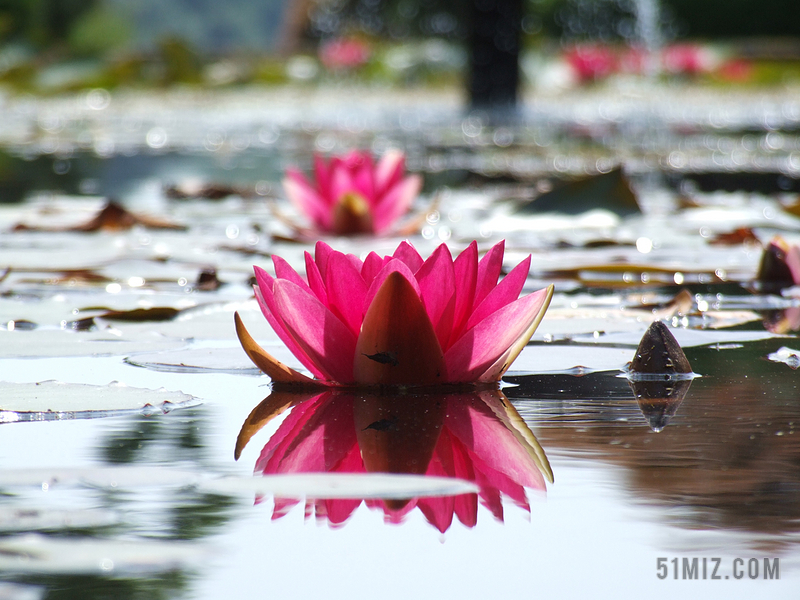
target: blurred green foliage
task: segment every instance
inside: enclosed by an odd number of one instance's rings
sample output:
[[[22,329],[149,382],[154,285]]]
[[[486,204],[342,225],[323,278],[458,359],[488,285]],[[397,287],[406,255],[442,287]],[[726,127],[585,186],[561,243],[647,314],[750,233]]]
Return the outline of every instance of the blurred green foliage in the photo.
[[[95,8],[100,0],[0,0],[0,43],[11,41],[21,41],[37,49],[44,49],[56,44],[66,42],[72,28],[81,16]]]

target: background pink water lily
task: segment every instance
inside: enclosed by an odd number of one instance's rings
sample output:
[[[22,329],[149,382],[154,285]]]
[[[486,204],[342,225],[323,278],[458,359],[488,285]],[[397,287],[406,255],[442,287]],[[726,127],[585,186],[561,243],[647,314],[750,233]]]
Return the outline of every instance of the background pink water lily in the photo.
[[[402,242],[390,257],[370,253],[364,261],[318,242],[313,257],[306,252],[306,280],[280,257],[273,257],[275,277],[256,266],[255,296],[265,318],[295,356],[323,385],[431,385],[498,381],[534,333],[545,312],[553,292],[552,286],[519,298],[530,268],[530,255],[498,282],[503,262],[504,242],[498,243],[479,261],[477,243],[471,243],[454,261],[446,244],[441,245],[425,261],[409,242]],[[237,314],[237,333],[251,360],[277,382],[311,384],[315,381],[277,362],[251,339]]]
[[[390,230],[399,218],[407,213],[422,187],[422,178],[417,174],[405,176],[405,155],[400,151],[392,150],[383,155],[376,163],[369,152],[355,150],[342,157],[334,156],[327,162],[319,155],[314,156],[314,178],[312,182],[297,168],[288,168],[283,184],[287,196],[297,209],[311,220],[317,230],[342,235],[365,233],[381,234]]]
[[[478,483],[480,493],[406,500],[319,499],[306,501],[306,511],[335,525],[343,524],[362,502],[385,513],[387,521],[398,523],[415,508],[419,508],[429,522],[442,532],[447,530],[456,516],[467,528],[476,525],[479,501],[498,519],[502,521],[504,496],[525,510],[530,510],[526,489],[545,491],[545,479],[553,481],[548,461],[538,442],[514,408],[499,390],[476,393],[410,396],[400,402],[394,397],[333,392],[325,392],[297,403],[265,446],[254,470],[265,475],[299,473],[369,473],[382,472],[458,478]],[[299,500],[275,498],[273,518],[284,516]],[[269,398],[264,402],[274,406],[289,406],[290,400]],[[270,420],[278,412],[269,410]]]

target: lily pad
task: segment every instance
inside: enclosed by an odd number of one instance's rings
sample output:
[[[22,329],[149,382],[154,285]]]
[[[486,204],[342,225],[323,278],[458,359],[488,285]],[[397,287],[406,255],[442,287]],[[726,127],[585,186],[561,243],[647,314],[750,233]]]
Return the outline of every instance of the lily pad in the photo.
[[[115,511],[86,509],[76,510],[63,510],[44,508],[1,506],[0,511],[0,532],[56,531],[105,527],[118,524],[122,521],[121,514]],[[0,593],[0,599],[4,598]]]
[[[200,404],[196,398],[180,392],[134,388],[115,382],[105,386],[96,386],[80,384],[71,384],[53,381],[38,383],[12,383],[0,382],[0,423],[98,418],[128,414],[142,414],[149,415],[169,412],[177,408],[184,408]]]
[[[355,474],[351,473],[298,473],[300,474],[272,475],[260,477],[228,477],[206,480],[200,485],[201,489],[213,493],[233,495],[244,494],[272,495],[283,498],[356,499],[378,499],[382,498],[405,499],[420,497],[436,497],[475,493],[479,491],[478,486],[471,482],[454,478],[382,473]]]
[[[558,373],[570,374],[574,375],[622,369],[630,359],[630,350],[625,348],[613,348],[571,344],[567,345],[553,344],[534,344],[523,351],[514,363],[512,370],[507,375]]]
[[[146,215],[134,214],[115,201],[111,200],[94,216],[86,222],[70,227],[51,227],[39,225],[30,225],[26,223],[18,223],[12,231],[39,231],[48,232],[59,231],[88,232],[107,231],[114,232],[127,230],[137,226],[154,229],[183,230],[187,227],[163,219]]]
[[[115,467],[55,468],[19,469],[0,469],[0,488],[4,489],[24,487],[32,487],[50,489],[56,486],[86,486],[98,488],[123,489],[137,489],[155,486],[186,487],[196,485],[200,476],[189,472],[163,467],[134,467],[121,466]]]
[[[190,373],[211,372],[237,374],[258,375],[262,372],[252,365],[241,348],[202,348],[150,354],[141,354],[126,358],[125,362],[134,366],[142,367],[156,371]]]
[[[41,600],[45,594],[45,589],[42,587],[14,584],[4,582],[0,582],[0,600]]]
[[[145,351],[164,350],[184,347],[187,343],[180,339],[164,337],[150,331],[132,332],[126,330],[124,338],[119,330],[88,331],[54,330],[39,329],[32,331],[5,331],[0,328],[0,358],[103,356],[120,356]]]
[[[209,552],[206,547],[194,543],[144,540],[130,540],[122,541],[99,539],[49,537],[37,534],[10,537],[0,541],[0,571],[8,573],[73,574],[79,573],[100,575],[165,572],[178,569],[206,558]]]
[[[620,215],[627,215],[641,212],[637,199],[620,167],[606,173],[592,176],[558,185],[552,190],[541,195],[517,211],[522,214],[549,212],[559,212],[569,214],[578,214],[597,208],[605,209]]]
[[[797,350],[786,347],[782,347],[775,352],[768,355],[769,361],[784,363],[793,369],[798,369],[800,366],[800,350]]]

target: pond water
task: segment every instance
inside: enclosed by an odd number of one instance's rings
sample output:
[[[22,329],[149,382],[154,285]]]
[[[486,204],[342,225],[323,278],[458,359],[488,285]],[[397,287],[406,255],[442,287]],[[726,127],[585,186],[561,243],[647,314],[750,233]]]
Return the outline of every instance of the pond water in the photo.
[[[680,119],[664,105],[646,120],[623,101],[593,98],[602,109],[588,114],[582,99],[542,100],[519,123],[493,126],[477,117],[449,117],[453,99],[403,100],[399,121],[387,120],[379,100],[368,100],[360,121],[344,109],[306,118],[283,98],[270,118],[253,116],[255,98],[243,93],[224,127],[213,119],[225,106],[195,100],[196,131],[171,103],[142,100],[113,112],[116,98],[7,102],[18,120],[4,129],[3,202],[0,217],[0,598],[217,598],[229,594],[287,597],[470,597],[520,594],[672,598],[676,596],[795,598],[800,580],[800,395],[798,389],[800,298],[796,288],[759,292],[753,285],[764,245],[776,234],[800,242],[796,205],[800,150],[796,95],[774,95],[745,103],[687,93]],[[419,232],[408,236],[424,257],[445,241],[455,253],[477,238],[481,252],[506,239],[506,270],[533,254],[526,293],[554,282],[556,294],[542,323],[496,392],[433,397],[281,396],[249,361],[236,340],[232,314],[237,310],[253,336],[286,365],[300,366],[262,318],[250,286],[253,264],[271,268],[270,254],[282,256],[300,270],[311,240],[296,240],[269,204],[296,219],[280,192],[280,177],[287,164],[308,165],[311,150],[336,151],[355,145],[405,148],[411,168],[426,175]],[[643,392],[624,372],[652,320],[666,321],[698,376],[679,385]],[[360,461],[371,447],[375,472],[383,462],[435,463],[435,474],[466,478],[417,477],[418,465],[406,477],[296,475]],[[565,177],[587,172],[615,177],[610,188],[599,180],[543,211],[523,207]],[[69,231],[92,220],[110,195],[147,220],[120,231]],[[390,254],[401,238],[327,238],[337,250]],[[623,163],[627,180],[611,168]]]

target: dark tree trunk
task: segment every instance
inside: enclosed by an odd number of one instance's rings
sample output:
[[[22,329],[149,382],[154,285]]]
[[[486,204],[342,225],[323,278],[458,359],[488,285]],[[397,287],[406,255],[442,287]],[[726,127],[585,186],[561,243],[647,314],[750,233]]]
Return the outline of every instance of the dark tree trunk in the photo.
[[[516,107],[519,83],[519,64],[522,0],[471,0],[470,33],[469,43],[470,53],[469,96],[472,109],[506,113],[513,113]]]

